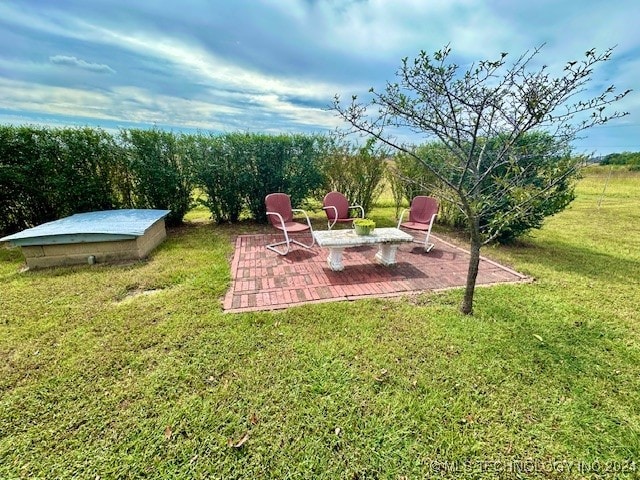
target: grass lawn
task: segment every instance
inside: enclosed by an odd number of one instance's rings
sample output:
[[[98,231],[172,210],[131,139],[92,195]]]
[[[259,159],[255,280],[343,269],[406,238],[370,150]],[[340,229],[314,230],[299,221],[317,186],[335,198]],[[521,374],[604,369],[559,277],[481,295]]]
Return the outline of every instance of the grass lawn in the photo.
[[[325,478],[329,479],[520,478],[639,478],[640,426],[640,174],[616,169],[601,196],[609,170],[591,167],[579,185],[577,201],[516,246],[486,248],[483,253],[537,279],[534,283],[477,289],[474,317],[458,314],[462,290],[409,298],[316,304],[281,311],[232,315],[221,312],[221,299],[229,285],[233,235],[262,228],[248,225],[221,228],[199,220],[169,232],[169,238],[146,261],[127,266],[86,266],[19,273],[23,259],[18,249],[0,249],[0,478]],[[392,221],[393,206],[378,207],[372,216],[380,224]],[[189,217],[196,221],[203,213],[196,211]]]

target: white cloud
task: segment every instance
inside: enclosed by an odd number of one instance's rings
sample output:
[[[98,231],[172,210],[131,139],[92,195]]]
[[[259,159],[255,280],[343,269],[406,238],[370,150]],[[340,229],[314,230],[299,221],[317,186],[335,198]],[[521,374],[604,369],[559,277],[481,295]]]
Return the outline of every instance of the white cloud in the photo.
[[[271,130],[282,130],[282,123],[292,124],[287,130],[301,127],[334,128],[338,121],[334,115],[323,110],[298,107],[284,102],[275,94],[235,94],[232,99],[225,99],[229,103],[199,101],[193,99],[162,95],[137,87],[115,87],[111,90],[98,92],[73,88],[55,87],[0,78],[0,102],[6,110],[14,112],[27,112],[31,115],[42,114],[121,122],[139,123],[149,125],[154,124],[223,131],[237,129],[239,125],[245,125],[245,129],[254,130],[259,123]],[[233,101],[252,105],[250,111],[234,106]],[[212,92],[211,98],[221,97],[220,92]],[[260,117],[265,117],[272,121],[270,125]]]
[[[270,0],[269,4],[274,8],[278,8],[295,22],[304,22],[317,38],[315,40],[336,51],[350,51],[356,56],[399,61],[404,56],[417,54],[421,49],[432,51],[449,44],[455,45],[456,53],[474,56],[502,43],[507,38],[516,32],[480,0],[436,0],[432,1],[416,0],[376,0],[354,1],[334,0],[310,3],[305,0]]]
[[[251,98],[264,114],[275,114],[291,122],[296,126],[319,127],[333,129],[342,124],[341,120],[331,112],[324,110],[297,106],[287,102],[282,101],[278,95],[271,94],[250,96]]]
[[[23,26],[36,26],[39,32],[79,40],[93,44],[121,48],[142,55],[166,61],[190,74],[197,74],[201,80],[206,80],[222,87],[283,95],[292,95],[315,99],[331,98],[341,85],[267,75],[255,70],[239,66],[224,60],[212,52],[204,50],[196,41],[189,43],[169,36],[159,37],[156,32],[147,33],[143,30],[135,33],[107,27],[71,16],[58,15],[50,12],[50,18],[38,18],[34,19],[23,13],[15,10],[7,10],[8,6],[0,4],[0,14],[8,15],[17,24]],[[73,65],[85,68],[111,67],[92,64],[72,57],[54,56],[50,59],[54,63]]]
[[[81,90],[73,88],[55,87],[33,83],[0,78],[0,102],[5,110],[22,111],[50,114],[71,115],[90,118],[107,119],[114,119],[118,117],[111,112],[113,104],[107,94]]]
[[[50,62],[56,65],[70,66],[97,73],[102,73],[115,74],[116,72],[112,68],[105,64],[91,63],[73,56],[56,55],[49,57]]]
[[[334,94],[342,89],[341,85],[268,75],[230,62],[203,48],[195,41],[190,42],[168,36],[162,37],[143,31],[132,32],[105,27],[86,20],[54,15],[55,19],[41,19],[36,23],[41,32],[74,39],[90,44],[126,50],[141,58],[150,60],[152,65],[167,65],[167,77],[173,84],[184,82],[185,94],[195,85],[208,88],[214,98],[213,102],[175,97],[154,93],[154,84],[143,87],[134,85],[114,87],[101,94],[71,89],[53,88],[47,93],[45,85],[28,87],[33,93],[22,93],[11,103],[15,105],[19,98],[28,99],[19,103],[31,111],[38,110],[42,101],[42,108],[51,113],[113,119],[117,117],[128,121],[166,123],[179,122],[185,126],[203,128],[224,128],[223,119],[212,121],[216,116],[245,117],[243,123],[248,124],[256,112],[244,111],[232,106],[233,102],[250,102],[260,113],[272,108],[270,115],[275,127],[285,122],[304,126],[335,127],[333,115],[317,108],[302,107],[286,100],[294,97],[305,103],[329,103]],[[96,72],[114,72],[113,68],[105,64],[91,63],[76,57],[57,55],[49,57],[50,63],[80,68]],[[23,25],[28,21],[22,14],[13,18]],[[103,109],[96,107],[104,102],[110,106]],[[64,96],[66,101],[54,97]],[[123,80],[136,81],[132,78]]]
[[[148,36],[143,33],[131,34],[84,23],[84,31],[91,36],[93,41],[123,48],[142,55],[154,57],[169,62],[175,67],[190,75],[196,74],[200,81],[205,81],[218,87],[257,93],[270,93],[278,95],[293,95],[313,99],[329,99],[341,86],[318,82],[312,82],[266,75],[259,72],[232,64],[198,46],[195,42],[191,44],[167,37],[159,38]]]

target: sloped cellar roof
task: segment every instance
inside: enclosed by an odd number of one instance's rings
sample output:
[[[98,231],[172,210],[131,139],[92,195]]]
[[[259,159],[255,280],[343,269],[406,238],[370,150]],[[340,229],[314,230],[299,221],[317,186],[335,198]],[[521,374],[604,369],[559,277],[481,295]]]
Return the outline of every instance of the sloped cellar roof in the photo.
[[[135,209],[122,209],[82,213],[77,214],[33,227],[11,235],[0,238],[0,241],[7,241],[16,246],[45,245],[113,241],[132,239],[143,236],[146,230],[159,220],[169,214],[171,210]]]

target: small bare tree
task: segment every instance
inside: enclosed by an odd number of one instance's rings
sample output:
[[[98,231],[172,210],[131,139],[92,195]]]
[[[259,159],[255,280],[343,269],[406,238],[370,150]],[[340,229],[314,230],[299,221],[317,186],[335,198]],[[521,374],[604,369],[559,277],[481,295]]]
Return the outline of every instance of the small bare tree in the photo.
[[[388,84],[382,93],[369,89],[373,99],[368,103],[360,103],[355,95],[346,107],[335,96],[333,108],[354,130],[368,135],[397,150],[415,158],[438,179],[443,188],[440,194],[458,207],[468,221],[470,240],[470,259],[465,292],[460,311],[471,315],[481,248],[499,235],[503,225],[516,219],[526,217],[533,204],[541,200],[578,167],[573,162],[560,162],[548,171],[543,181],[533,185],[526,183],[526,168],[519,162],[517,145],[527,132],[543,132],[546,140],[550,137],[555,141],[555,156],[565,158],[570,143],[582,131],[628,113],[615,111],[607,114],[606,108],[630,92],[616,93],[614,86],[610,86],[597,96],[586,100],[580,99],[592,77],[594,67],[609,60],[613,49],[598,54],[595,49],[587,51],[583,60],[567,62],[561,74],[554,76],[547,66],[535,67],[534,60],[541,51],[541,47],[528,51],[511,64],[506,63],[507,53],[502,53],[499,59],[481,61],[462,73],[459,66],[449,60],[450,48],[446,47],[430,56],[423,51],[411,62],[405,57],[397,74],[400,82]],[[442,158],[422,158],[414,146],[400,142],[393,134],[406,130],[423,136],[423,140],[437,140],[444,146]],[[484,214],[501,208],[500,215],[493,215],[491,222],[483,223]],[[503,202],[507,196],[516,201]],[[487,147],[496,137],[500,140]],[[370,115],[369,106],[376,112]]]

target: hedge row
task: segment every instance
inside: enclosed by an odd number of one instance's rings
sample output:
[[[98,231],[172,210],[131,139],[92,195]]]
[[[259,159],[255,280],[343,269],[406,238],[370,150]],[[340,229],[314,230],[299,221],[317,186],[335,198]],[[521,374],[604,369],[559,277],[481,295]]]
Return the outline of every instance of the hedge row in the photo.
[[[123,208],[148,208],[171,209],[173,213],[167,218],[170,224],[178,223],[190,205],[190,191],[192,183],[179,155],[176,136],[158,131],[128,130],[114,136],[104,130],[92,128],[59,128],[0,126],[0,229],[0,233],[9,233],[79,212]]]
[[[112,134],[98,128],[62,128],[0,126],[0,234],[4,235],[79,212],[123,208],[151,208],[172,210],[167,220],[170,225],[179,223],[194,203],[194,192],[203,193],[198,200],[207,206],[216,222],[236,222],[243,214],[261,222],[266,221],[264,197],[271,192],[287,192],[295,207],[312,197],[320,202],[326,191],[337,190],[343,192],[351,203],[359,203],[368,212],[379,195],[383,178],[387,178],[397,205],[419,194],[435,195],[441,198],[440,221],[461,229],[467,224],[458,206],[442,197],[442,184],[419,162],[409,155],[396,155],[392,162],[388,152],[369,142],[362,146],[354,146],[337,138],[320,135],[273,135],[242,133],[214,134],[182,134],[157,130],[129,129]],[[555,152],[552,138],[544,134],[530,134],[513,147],[518,169],[529,173],[518,177],[524,188],[534,188],[559,166],[573,164],[579,161],[567,152]],[[540,227],[544,218],[560,211],[572,200],[576,172],[557,182],[555,188],[534,204],[526,219],[515,220],[502,228],[500,241],[510,241],[531,229]],[[417,147],[415,154],[426,163],[446,161],[447,153],[442,144],[432,143]],[[508,211],[515,200],[510,193],[484,213],[482,222],[488,224]],[[488,193],[501,186],[491,177],[480,186]],[[488,139],[485,150],[489,153],[500,146],[501,138]],[[498,175],[500,181],[508,181],[513,174],[506,170]]]
[[[193,191],[204,192],[201,202],[208,206],[215,222],[236,222],[244,212],[258,221],[266,221],[264,198],[268,193],[281,191],[289,194],[295,206],[309,198],[321,199],[328,189],[339,189],[345,192],[351,201],[372,205],[385,167],[383,155],[374,153],[372,144],[360,149],[337,143],[324,135],[272,135],[243,133],[215,134],[182,134],[157,130],[122,130],[115,135],[97,128],[49,128],[29,126],[0,126],[0,234],[11,233],[79,212],[123,208],[154,208],[172,210],[167,223],[177,224],[194,204]]]

